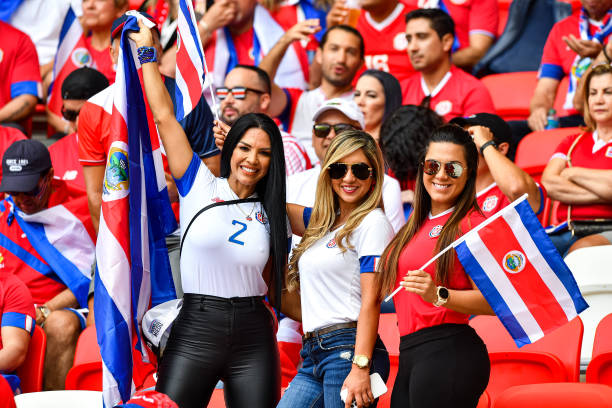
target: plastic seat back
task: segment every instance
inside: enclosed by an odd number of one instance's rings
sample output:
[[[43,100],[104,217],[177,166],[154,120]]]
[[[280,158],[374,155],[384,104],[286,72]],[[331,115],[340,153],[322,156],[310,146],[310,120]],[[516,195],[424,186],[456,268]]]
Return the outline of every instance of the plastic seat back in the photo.
[[[79,390],[102,391],[102,364],[101,360],[96,362],[88,362],[73,366],[69,371],[66,378],[65,389],[68,390]]]
[[[17,370],[17,374],[21,381],[21,389],[23,393],[38,392],[42,390],[42,386],[44,369],[44,363],[46,351],[46,335],[41,327],[36,326],[31,340],[26,358],[24,362]]]
[[[519,120],[526,119],[529,115],[529,109],[530,101],[535,89],[537,81],[537,72],[532,71],[526,72],[515,72],[490,75],[486,76],[481,79],[482,83],[486,86],[492,98],[497,114],[506,120]]]
[[[388,391],[380,397],[377,406],[379,408],[390,408],[391,396],[397,375],[398,371],[399,363],[399,355],[391,355],[391,353],[389,357],[390,361],[390,370],[388,379],[386,384],[388,389]]]
[[[596,329],[593,347],[592,359],[589,364],[586,373],[586,381],[590,383],[600,383],[612,386],[612,313],[601,320]]]
[[[612,388],[601,384],[567,383],[551,383],[543,384],[523,385],[512,387],[507,390],[499,396],[495,403],[495,408],[589,408],[595,407],[602,408],[608,408],[612,407]]]
[[[399,344],[400,340],[397,319],[397,315],[394,313],[386,313],[380,315],[378,330],[378,332],[390,355],[399,355]]]
[[[74,360],[74,365],[78,365],[86,363],[96,362],[100,362],[102,361],[99,347],[97,341],[96,329],[95,326],[89,326],[82,331],[77,342]]]

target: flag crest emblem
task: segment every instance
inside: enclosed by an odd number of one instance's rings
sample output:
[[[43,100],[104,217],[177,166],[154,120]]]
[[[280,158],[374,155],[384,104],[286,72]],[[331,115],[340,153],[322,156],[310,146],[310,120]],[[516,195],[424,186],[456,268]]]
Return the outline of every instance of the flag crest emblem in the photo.
[[[72,52],[71,57],[73,64],[79,68],[87,66],[91,66],[93,64],[93,60],[88,50],[81,47],[76,49]]]
[[[525,267],[526,263],[526,259],[525,255],[521,252],[517,250],[514,250],[509,252],[504,256],[503,260],[502,265],[505,271],[515,274],[521,272]]]
[[[127,145],[122,142],[114,142],[111,146],[109,152],[103,191],[104,195],[110,199],[122,197],[129,192],[128,161]],[[109,197],[107,196],[115,195],[117,197]]]

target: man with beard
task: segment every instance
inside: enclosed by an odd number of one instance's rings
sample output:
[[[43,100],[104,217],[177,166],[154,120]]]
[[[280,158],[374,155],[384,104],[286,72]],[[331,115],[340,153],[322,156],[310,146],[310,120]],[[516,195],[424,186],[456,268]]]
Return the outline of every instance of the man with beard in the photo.
[[[360,33],[352,27],[345,25],[337,25],[326,31],[321,40],[315,56],[315,61],[321,65],[322,75],[321,85],[317,88],[309,91],[291,88],[282,89],[275,84],[272,85],[272,99],[269,110],[270,116],[276,116],[281,120],[284,129],[297,137],[299,141],[303,143],[313,164],[317,164],[319,160],[312,146],[312,131],[314,112],[327,101],[334,98],[340,98],[349,101],[353,99],[353,90],[352,83],[355,75],[362,66],[364,58],[364,42]],[[269,77],[274,77],[277,68],[283,56],[287,49],[296,38],[288,31],[276,44],[262,60],[259,66],[268,73]]]

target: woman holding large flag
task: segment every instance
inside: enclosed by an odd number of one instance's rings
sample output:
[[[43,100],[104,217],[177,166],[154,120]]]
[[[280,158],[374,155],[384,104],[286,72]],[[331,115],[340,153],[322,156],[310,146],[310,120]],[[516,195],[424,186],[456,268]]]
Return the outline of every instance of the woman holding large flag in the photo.
[[[392,395],[391,406],[412,408],[442,406],[475,407],[489,382],[490,366],[486,346],[467,322],[471,314],[493,314],[492,309],[466,273],[453,250],[445,252],[437,261],[427,267],[428,260],[485,219],[476,203],[475,188],[478,152],[468,132],[454,125],[445,125],[434,131],[419,164],[416,181],[412,216],[387,247],[381,258],[378,276],[382,297],[399,284],[406,289],[397,295],[395,301],[401,339],[400,344],[399,369]],[[483,127],[474,127],[469,132],[486,132]]]
[[[280,366],[274,330],[275,322],[273,314],[262,301],[272,282],[278,290],[285,268],[288,240],[285,204],[285,170],[281,136],[275,123],[265,115],[250,114],[238,119],[227,136],[221,158],[221,178],[216,178],[192,150],[183,129],[174,116],[173,105],[161,79],[149,29],[139,22],[140,32],[130,34],[138,47],[147,98],[166,152],[170,170],[176,182],[180,196],[182,237],[181,275],[185,294],[183,306],[175,322],[159,366],[157,390],[167,394],[182,408],[205,407],[219,379],[224,381],[226,399],[230,407],[255,407],[268,408],[275,405],[280,389]]]

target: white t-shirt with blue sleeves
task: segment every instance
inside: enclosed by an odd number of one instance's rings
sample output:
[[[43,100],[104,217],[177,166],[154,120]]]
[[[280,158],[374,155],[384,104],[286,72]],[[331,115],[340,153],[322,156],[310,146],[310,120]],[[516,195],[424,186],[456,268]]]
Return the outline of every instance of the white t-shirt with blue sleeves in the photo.
[[[199,215],[190,228],[184,243],[180,263],[183,292],[230,298],[237,297],[264,296],[267,292],[267,286],[263,278],[262,273],[270,255],[270,242],[268,220],[261,202],[249,203],[222,205],[211,208]],[[181,237],[195,214],[203,208],[215,202],[234,200],[238,198],[229,185],[227,179],[215,177],[195,153],[186,172],[176,183],[180,197],[180,213]]]
[[[393,229],[387,218],[381,209],[375,209],[367,215],[349,237],[349,241],[354,248],[342,253],[335,240],[335,236],[341,227],[329,232],[304,252],[300,258],[298,265],[299,269],[303,328],[305,333],[336,324],[357,321],[361,307],[361,273],[375,272],[376,262],[394,235]],[[304,217],[307,222],[308,212]]]

